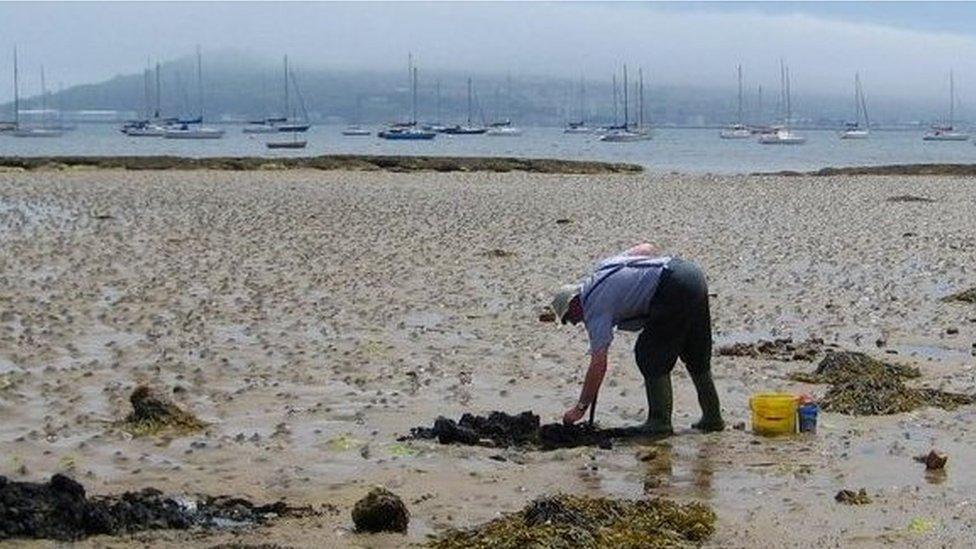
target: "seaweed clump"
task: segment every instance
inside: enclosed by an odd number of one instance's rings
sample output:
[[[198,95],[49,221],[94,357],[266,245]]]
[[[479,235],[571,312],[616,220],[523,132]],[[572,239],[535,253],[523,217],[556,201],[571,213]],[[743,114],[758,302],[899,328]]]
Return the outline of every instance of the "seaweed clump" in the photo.
[[[782,361],[795,361],[800,360],[811,361],[823,351],[824,341],[820,338],[812,338],[795,343],[792,338],[779,338],[771,341],[763,340],[752,343],[739,342],[719,347],[716,352],[721,356],[735,356],[755,358],[765,358]]]
[[[136,436],[154,435],[164,431],[176,434],[186,434],[203,429],[206,424],[190,413],[180,408],[170,400],[145,385],[139,385],[130,396],[130,400],[133,410],[120,425],[124,430]]]
[[[819,383],[834,384],[866,377],[891,377],[907,379],[918,378],[921,374],[917,368],[884,362],[873,358],[863,353],[850,351],[829,352],[821,361],[813,373],[801,372],[792,372],[788,377],[793,380],[808,383]]]
[[[599,429],[588,424],[565,425],[560,423],[541,424],[539,416],[529,411],[514,415],[494,410],[487,417],[464,413],[458,422],[442,416],[437,418],[432,427],[419,427],[411,429],[410,435],[401,439],[435,439],[442,444],[457,444],[493,447],[527,447],[544,451],[585,446],[596,446],[607,449],[611,448],[614,439],[631,438],[645,435],[640,429],[632,428]]]
[[[928,388],[913,388],[905,385],[904,380],[921,376],[917,368],[882,362],[858,352],[837,352],[826,355],[813,373],[796,372],[789,375],[792,380],[811,383],[827,383],[832,385],[819,403],[824,411],[853,415],[888,415],[911,411],[926,406],[932,406],[949,410],[976,402],[976,396],[949,392]]]
[[[18,538],[49,539],[72,541],[95,535],[121,535],[140,531],[160,529],[219,528],[261,524],[275,517],[290,516],[306,516],[314,513],[310,507],[290,507],[281,501],[266,505],[257,505],[243,498],[202,495],[178,498],[168,497],[154,488],[111,496],[87,497],[84,486],[67,476],[56,474],[47,483],[13,482],[0,475],[0,540]]]
[[[856,492],[854,490],[846,489],[840,490],[835,496],[835,501],[849,505],[863,505],[872,503],[872,500],[864,488],[862,488]]]
[[[942,301],[947,302],[959,302],[972,304],[976,304],[976,287],[966,289],[942,298]]]
[[[357,532],[393,532],[406,533],[409,522],[409,512],[400,497],[383,487],[375,487],[365,496],[356,503],[351,513]]]
[[[575,548],[620,547],[647,549],[699,546],[713,534],[716,516],[709,506],[701,503],[680,504],[663,498],[639,500],[627,500],[562,494],[541,497],[531,502],[520,511],[508,514],[473,528],[448,530],[429,542],[429,546],[438,549],[484,548],[501,549],[519,549],[527,547],[571,547]]]

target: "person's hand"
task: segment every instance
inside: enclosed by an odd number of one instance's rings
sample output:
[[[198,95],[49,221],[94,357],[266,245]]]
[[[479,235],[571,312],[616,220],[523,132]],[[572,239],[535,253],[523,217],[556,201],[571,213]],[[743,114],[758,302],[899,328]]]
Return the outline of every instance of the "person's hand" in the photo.
[[[577,405],[575,405],[564,413],[563,420],[564,425],[572,425],[579,421],[585,413],[585,408],[582,408]]]

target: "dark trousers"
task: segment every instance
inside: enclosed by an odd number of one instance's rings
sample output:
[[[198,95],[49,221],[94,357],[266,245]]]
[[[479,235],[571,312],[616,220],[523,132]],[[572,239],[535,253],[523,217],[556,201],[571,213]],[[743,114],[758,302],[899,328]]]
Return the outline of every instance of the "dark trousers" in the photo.
[[[662,273],[657,290],[652,298],[649,315],[644,328],[638,337],[635,347],[636,363],[647,381],[670,373],[679,357],[692,375],[709,372],[712,347],[711,324],[707,284],[704,274],[698,266],[691,262],[675,258]]]

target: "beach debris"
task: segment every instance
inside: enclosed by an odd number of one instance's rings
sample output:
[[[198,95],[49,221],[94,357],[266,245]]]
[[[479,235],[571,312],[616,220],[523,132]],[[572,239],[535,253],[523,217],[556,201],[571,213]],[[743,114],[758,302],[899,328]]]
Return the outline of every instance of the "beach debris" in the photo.
[[[561,494],[537,498],[520,510],[471,528],[447,530],[430,541],[428,546],[437,549],[465,549],[475,547],[490,547],[494,549],[520,549],[526,547],[622,547],[632,548],[697,547],[714,533],[716,516],[710,507],[702,503],[680,504],[664,498],[630,500]]]
[[[230,528],[261,524],[278,517],[295,516],[310,516],[317,513],[310,507],[291,507],[282,501],[266,505],[257,505],[243,498],[201,495],[170,497],[153,488],[146,488],[140,491],[108,496],[87,497],[84,486],[67,476],[57,473],[47,483],[13,482],[0,475],[0,540],[17,538],[48,539],[67,541],[77,540],[94,535],[119,535],[153,529]]]
[[[942,302],[960,302],[972,304],[976,304],[976,287],[975,287],[960,291],[942,298]]]
[[[889,376],[907,379],[917,378],[922,375],[917,368],[884,362],[873,358],[863,353],[850,351],[837,351],[828,353],[821,361],[813,373],[801,372],[795,372],[788,375],[791,380],[809,383],[820,383],[831,384],[866,377],[882,377]]]
[[[932,471],[933,470],[943,470],[948,460],[948,456],[935,450],[931,450],[928,454],[921,455],[914,458],[917,462],[926,464],[926,470]]]
[[[351,514],[357,532],[395,532],[404,533],[408,530],[409,512],[401,498],[392,492],[383,487],[377,486],[355,504]]]
[[[555,312],[548,308],[547,308],[539,314],[538,318],[539,322],[550,323],[556,322],[557,318]]]
[[[511,251],[499,248],[495,248],[485,252],[485,255],[490,258],[504,258],[513,257],[518,254]]]
[[[824,341],[820,338],[811,338],[795,343],[792,338],[779,338],[771,341],[767,340],[761,340],[751,343],[740,342],[717,347],[717,354],[721,356],[735,356],[776,360],[783,361],[812,361],[823,351]]]
[[[559,218],[555,220],[556,225],[557,224],[569,224],[573,221],[569,218]]]
[[[938,523],[933,519],[921,517],[915,517],[908,523],[907,529],[910,533],[917,534],[923,534],[933,530]]]
[[[923,202],[927,203],[934,202],[937,200],[927,197],[908,194],[903,195],[898,195],[887,198],[888,202],[898,203],[913,202]]]
[[[145,385],[140,385],[130,394],[130,400],[133,410],[120,425],[122,429],[136,436],[154,435],[163,432],[174,434],[186,434],[203,429],[207,425],[192,414],[181,409],[162,394]]]
[[[602,429],[584,423],[566,425],[559,423],[542,424],[538,415],[528,411],[513,415],[498,411],[492,411],[486,417],[466,413],[457,421],[442,416],[437,418],[432,427],[418,427],[411,429],[410,436],[400,437],[400,441],[415,439],[437,440],[440,444],[452,444],[473,445],[497,448],[516,447],[545,451],[566,448],[589,446],[607,449],[612,448],[614,440],[633,438],[644,438],[651,436],[637,427]]]
[[[821,362],[813,373],[799,372],[791,373],[788,377],[793,380],[810,383],[827,383],[832,385],[820,401],[821,410],[851,415],[888,415],[911,411],[926,406],[931,406],[951,410],[963,405],[976,404],[976,395],[952,393],[930,388],[913,388],[905,385],[904,380],[921,377],[917,368],[883,362],[859,352],[830,352]]]
[[[856,491],[845,489],[840,490],[835,496],[835,501],[848,505],[860,505],[872,503],[872,500],[863,487],[860,490]]]

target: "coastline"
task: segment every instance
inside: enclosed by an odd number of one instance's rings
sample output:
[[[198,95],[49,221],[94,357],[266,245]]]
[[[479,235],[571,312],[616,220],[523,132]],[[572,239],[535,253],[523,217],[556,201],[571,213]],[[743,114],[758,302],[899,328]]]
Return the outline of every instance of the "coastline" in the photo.
[[[200,158],[171,156],[52,156],[24,157],[12,156],[0,157],[0,169],[20,169],[29,171],[45,169],[84,168],[133,170],[216,170],[239,171],[308,169],[328,171],[449,172],[486,172],[503,173],[515,171],[542,174],[639,174],[645,169],[638,164],[540,158],[440,156],[343,155],[322,155],[309,157],[275,158],[248,156],[204,157]]]

